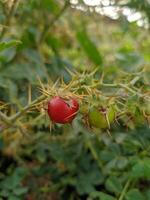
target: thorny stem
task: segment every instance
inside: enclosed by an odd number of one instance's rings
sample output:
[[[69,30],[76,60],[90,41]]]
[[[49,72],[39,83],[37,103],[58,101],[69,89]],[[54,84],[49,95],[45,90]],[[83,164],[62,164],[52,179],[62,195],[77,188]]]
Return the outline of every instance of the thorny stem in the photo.
[[[33,101],[22,109],[22,110],[16,113],[16,114],[9,118],[11,122],[13,122],[17,120],[19,118],[25,113],[29,110],[35,105],[45,99],[47,98],[43,95],[40,96],[40,97]]]
[[[109,84],[105,83],[107,84],[103,83],[96,83],[98,84],[94,84],[92,87],[100,86],[109,87],[120,87],[125,89],[134,95],[136,95],[140,97],[144,97],[144,95],[134,90],[130,87],[129,86],[131,85],[127,84],[121,84],[123,83],[114,84]],[[149,99],[150,101],[150,98],[146,98]]]
[[[109,83],[111,84],[107,83],[104,83],[100,81],[92,85],[91,84],[91,88],[94,88],[99,86],[108,87],[120,87],[125,89],[130,92],[134,95],[136,95],[140,97],[144,96],[143,95],[139,93],[130,87],[131,86],[132,86],[138,81],[140,77],[135,77],[129,84],[115,83]],[[74,81],[73,85],[75,85],[81,83],[82,83],[82,82],[86,77],[85,75],[84,78],[79,81]]]
[[[1,120],[7,124],[7,125],[11,125],[11,123],[8,117],[0,111],[0,120]]]
[[[47,96],[44,90],[42,95],[35,100],[30,103],[23,108],[18,112],[10,117],[8,117],[3,113],[0,110],[0,119],[9,126],[15,126],[12,124],[24,114],[39,103],[40,103],[48,97],[51,92],[49,91],[46,92],[48,93]],[[145,96],[137,91],[130,87],[130,84],[114,83],[110,84],[99,82],[98,83],[92,84],[90,87],[91,89],[99,86],[108,87],[119,87],[123,88],[134,95],[136,95],[140,97],[145,97]],[[79,81],[74,80],[68,85],[72,88],[73,86],[73,88],[79,84],[82,84],[81,78]],[[54,84],[55,86],[57,85],[55,84]],[[66,89],[66,88],[67,87],[63,88]],[[135,82],[137,79],[134,82],[135,84]],[[133,81],[132,83],[133,85]]]
[[[22,109],[22,110],[13,115],[14,116],[8,117],[0,111],[0,119],[8,125],[10,126],[11,125],[19,118],[25,113],[38,103],[47,98],[46,96],[42,95],[40,97],[33,101]]]

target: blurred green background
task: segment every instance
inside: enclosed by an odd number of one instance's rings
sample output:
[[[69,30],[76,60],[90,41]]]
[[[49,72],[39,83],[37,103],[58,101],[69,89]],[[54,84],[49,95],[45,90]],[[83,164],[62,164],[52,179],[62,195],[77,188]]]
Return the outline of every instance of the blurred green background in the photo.
[[[50,79],[55,82],[58,77],[63,77],[66,83],[72,78],[66,69],[76,70],[80,73],[97,69],[99,73],[104,73],[106,82],[122,79],[122,74],[130,75],[138,73],[144,68],[146,72],[140,83],[149,89],[150,81],[150,41],[149,32],[150,10],[150,2],[146,0],[110,0],[92,1],[38,0],[0,0],[0,109],[5,113],[10,116],[30,102],[28,96],[33,100],[39,96],[39,77],[43,83],[47,83]],[[49,120],[43,115],[36,112],[24,117],[21,122],[28,132],[28,137],[24,136],[14,127],[3,129],[4,124],[0,120],[0,199],[17,200],[135,200],[150,200],[150,129],[146,123],[132,130],[132,125],[128,129],[123,126],[112,126],[111,137],[105,130],[97,134],[83,126],[80,114],[75,120],[72,127],[68,125],[56,125],[50,134],[49,127]],[[133,105],[137,99],[133,99]]]

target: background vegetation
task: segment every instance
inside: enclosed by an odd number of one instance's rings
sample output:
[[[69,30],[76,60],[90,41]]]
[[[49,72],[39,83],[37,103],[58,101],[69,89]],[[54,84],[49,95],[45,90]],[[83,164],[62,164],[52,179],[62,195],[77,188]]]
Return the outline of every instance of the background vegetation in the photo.
[[[149,127],[150,119],[150,55],[149,51],[150,43],[149,31],[150,5],[148,0],[111,1],[106,5],[102,0],[100,5],[91,7],[79,0],[75,5],[73,1],[47,0],[13,0],[0,0],[0,7],[0,124],[0,199],[17,200],[78,200],[82,199],[93,200],[150,200],[150,131]],[[126,112],[125,118],[119,120],[119,126],[116,122],[111,125],[110,136],[107,130],[88,129],[82,121],[82,115],[78,115],[72,125],[55,125],[50,133],[49,126],[50,121],[38,102],[43,103],[44,99],[39,88],[46,84],[51,85],[61,76],[67,85],[75,75],[75,80],[80,80],[88,92],[90,105],[94,104],[92,85],[94,80],[99,81],[103,79],[107,85],[103,84],[98,88],[102,93],[102,97],[120,96],[127,101],[115,102],[119,108],[119,113]],[[113,18],[93,11],[94,9],[110,7],[117,9],[117,17]],[[141,12],[141,20],[130,22],[124,13],[124,9],[130,9],[132,13]],[[76,83],[79,90],[80,83]],[[141,97],[147,99],[142,102]],[[96,70],[95,74],[88,75]]]

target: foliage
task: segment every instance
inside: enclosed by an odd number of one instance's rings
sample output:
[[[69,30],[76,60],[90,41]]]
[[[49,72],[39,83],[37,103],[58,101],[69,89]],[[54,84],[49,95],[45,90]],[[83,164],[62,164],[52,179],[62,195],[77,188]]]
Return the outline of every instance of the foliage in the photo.
[[[0,148],[0,199],[6,198],[10,200],[25,199],[29,200],[48,199],[84,199],[93,200],[97,199],[104,200],[150,200],[150,153],[149,149],[150,141],[149,129],[150,121],[150,70],[149,66],[150,62],[149,48],[150,42],[148,29],[139,27],[135,22],[130,23],[119,9],[119,18],[115,20],[106,16],[92,12],[92,8],[80,1],[75,6],[68,1],[43,0],[13,1],[0,1],[0,30]],[[55,124],[50,132],[49,127],[50,122],[45,113],[45,105],[50,98],[58,94],[65,97],[75,96],[78,100],[81,109],[72,125],[68,124],[64,125]],[[106,111],[105,128],[92,127],[89,123],[88,112],[95,107],[107,111],[107,106],[112,106],[115,110],[111,121]],[[147,0],[137,1],[112,1],[112,6],[118,6],[118,9],[129,8],[142,13],[145,20],[149,21],[149,4]],[[78,9],[82,4],[87,12]]]

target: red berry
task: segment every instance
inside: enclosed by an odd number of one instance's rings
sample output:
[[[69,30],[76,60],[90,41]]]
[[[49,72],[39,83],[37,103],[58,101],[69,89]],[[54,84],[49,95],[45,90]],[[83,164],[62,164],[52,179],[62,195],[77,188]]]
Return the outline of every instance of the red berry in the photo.
[[[75,117],[79,108],[79,105],[76,99],[72,99],[66,100],[58,96],[57,96],[53,98],[48,102],[48,114],[50,118],[54,123],[58,123],[63,124],[72,122],[72,121]]]

